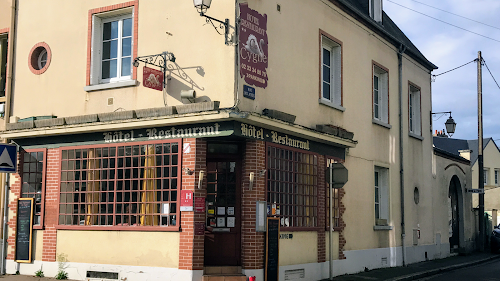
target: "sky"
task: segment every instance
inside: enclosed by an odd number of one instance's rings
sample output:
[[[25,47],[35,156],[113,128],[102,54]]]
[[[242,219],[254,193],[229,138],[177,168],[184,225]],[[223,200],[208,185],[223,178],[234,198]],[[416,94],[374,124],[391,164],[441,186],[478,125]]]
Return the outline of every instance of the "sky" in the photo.
[[[383,0],[383,9],[422,53],[426,58],[439,67],[431,73],[437,75],[469,62],[477,58],[480,50],[484,60],[498,83],[500,84],[500,0],[388,0]],[[462,139],[478,139],[477,82],[477,63],[474,62],[451,72],[437,76],[432,84],[432,98],[433,112],[451,111],[453,118],[457,124],[455,134],[451,137]],[[483,117],[483,137],[492,137],[500,145],[500,90],[485,66],[482,66]],[[448,115],[433,115],[433,130],[444,130]],[[455,27],[412,11],[403,7],[411,9],[454,25],[461,28]],[[463,29],[471,31],[493,39],[493,40],[474,34]],[[457,14],[461,17],[453,15],[446,12]],[[475,20],[471,21],[462,17]]]

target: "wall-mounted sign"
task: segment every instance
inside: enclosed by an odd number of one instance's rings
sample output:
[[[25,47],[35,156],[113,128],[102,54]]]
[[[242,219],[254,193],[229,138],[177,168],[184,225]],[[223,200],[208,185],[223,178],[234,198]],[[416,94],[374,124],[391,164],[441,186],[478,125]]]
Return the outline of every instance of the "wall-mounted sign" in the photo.
[[[204,235],[205,229],[205,223],[201,222],[195,222],[195,235]]]
[[[242,3],[239,5],[240,9],[240,20],[241,18],[239,35],[240,49],[240,74],[244,79],[246,83],[262,88],[266,88],[268,79],[267,73],[268,61],[268,48],[267,25],[267,14],[262,15],[256,11],[249,8],[247,3]]]
[[[193,191],[191,190],[181,190],[181,194],[180,211],[193,211],[193,196],[194,198]]]
[[[255,88],[245,85],[243,87],[243,96],[250,99],[255,100]]]
[[[154,69],[144,66],[143,71],[143,84],[145,87],[161,91],[163,90],[163,72],[158,70]]]
[[[17,161],[17,147],[16,145],[8,144],[0,144],[0,172],[13,173],[17,172],[16,171],[16,166],[14,163],[18,162]]]
[[[15,248],[16,252],[15,257],[16,262],[31,263],[32,259],[32,237],[33,215],[33,198],[19,198],[18,201],[17,226],[16,231]]]

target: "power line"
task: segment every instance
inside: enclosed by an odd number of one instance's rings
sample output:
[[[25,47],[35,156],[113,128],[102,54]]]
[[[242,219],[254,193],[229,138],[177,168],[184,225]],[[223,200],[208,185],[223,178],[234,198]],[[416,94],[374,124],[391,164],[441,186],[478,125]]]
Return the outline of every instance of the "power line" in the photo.
[[[473,34],[489,39],[500,43],[500,40],[495,39],[469,30],[461,27],[444,21],[434,17],[428,15],[418,11],[412,9],[402,5],[394,2],[390,0],[387,0],[387,1],[404,8],[410,10],[414,12],[433,19],[438,21],[449,25]]]
[[[459,17],[475,22],[486,26],[500,30],[500,28],[482,22],[456,14],[443,9],[438,8],[421,2],[414,0],[410,0],[412,1],[428,7],[442,11],[456,16]],[[392,1],[388,0],[386,0],[390,2]]]
[[[477,61],[477,59],[476,59],[474,60],[473,60],[460,66],[454,68],[450,70],[440,73],[441,74],[432,75],[432,76],[435,80],[435,77],[445,74],[458,69],[465,66],[469,64]]]
[[[486,67],[491,76],[499,89],[500,89],[500,87],[498,83],[488,67],[485,60],[483,59],[484,64]]]

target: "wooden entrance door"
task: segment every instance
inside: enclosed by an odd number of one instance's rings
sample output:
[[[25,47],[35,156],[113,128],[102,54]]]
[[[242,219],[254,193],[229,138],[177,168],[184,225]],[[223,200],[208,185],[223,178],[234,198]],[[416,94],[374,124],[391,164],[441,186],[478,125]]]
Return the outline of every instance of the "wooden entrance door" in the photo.
[[[204,262],[205,266],[237,266],[241,265],[241,223],[240,216],[241,212],[240,208],[241,202],[241,166],[239,161],[229,160],[231,161],[220,160],[216,161],[207,161],[207,170],[206,225],[204,248]]]

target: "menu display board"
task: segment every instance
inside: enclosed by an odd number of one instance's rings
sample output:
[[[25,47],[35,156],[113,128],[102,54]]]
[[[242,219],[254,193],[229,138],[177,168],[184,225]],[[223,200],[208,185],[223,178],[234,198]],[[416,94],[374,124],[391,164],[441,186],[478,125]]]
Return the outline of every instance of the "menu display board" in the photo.
[[[267,220],[266,246],[266,261],[265,274],[265,281],[279,281],[279,248],[280,226],[280,222],[279,218],[272,218],[268,217]]]
[[[19,198],[18,201],[17,224],[16,237],[15,245],[16,253],[16,262],[27,263],[31,263],[32,259],[32,243],[33,209],[33,198]]]

